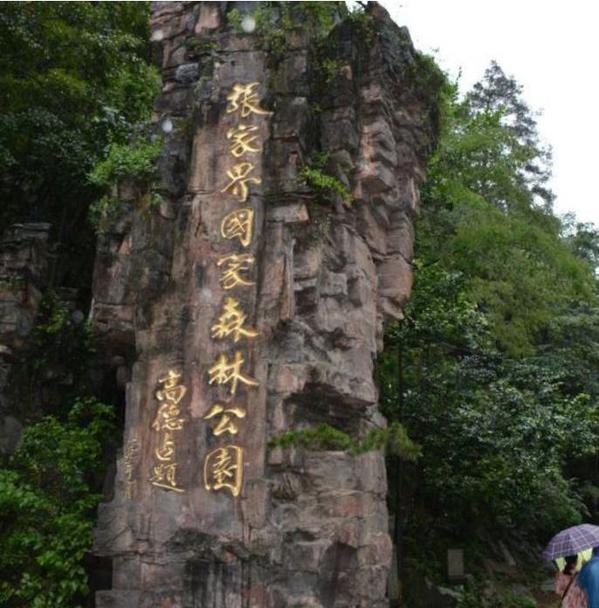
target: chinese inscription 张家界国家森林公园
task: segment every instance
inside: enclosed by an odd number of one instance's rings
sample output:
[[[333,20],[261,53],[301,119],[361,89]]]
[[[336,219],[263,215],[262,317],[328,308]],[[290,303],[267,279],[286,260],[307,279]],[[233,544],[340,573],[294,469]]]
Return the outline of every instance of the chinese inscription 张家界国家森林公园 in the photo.
[[[262,179],[256,172],[257,155],[262,151],[259,124],[251,124],[251,118],[266,116],[272,113],[261,108],[257,90],[259,82],[252,82],[245,84],[235,84],[227,96],[226,114],[237,116],[240,120],[225,131],[232,163],[225,171],[227,180],[220,190],[221,194],[230,195],[247,206],[236,208],[224,214],[220,221],[220,237],[242,249],[219,256],[216,261],[221,289],[230,293],[224,297],[221,307],[210,328],[210,337],[216,341],[231,340],[235,345],[244,340],[251,340],[259,336],[259,331],[248,323],[248,314],[240,300],[231,294],[255,285],[252,279],[256,261],[254,255],[246,251],[253,244],[255,210],[247,203],[251,187],[261,185]],[[180,493],[186,491],[178,479],[177,436],[185,426],[180,403],[188,390],[180,381],[182,374],[170,369],[166,376],[159,380],[160,388],[154,393],[159,403],[151,428],[158,433],[158,443],[153,452],[154,460],[150,480],[153,486]],[[244,449],[241,445],[225,444],[212,449],[205,457],[203,466],[204,486],[207,491],[228,490],[234,498],[241,494],[244,472]],[[248,357],[239,348],[231,356],[221,351],[207,370],[209,386],[222,386],[228,394],[223,401],[237,401],[239,388],[253,389],[260,385],[244,368]],[[246,404],[213,402],[202,418],[210,424],[213,437],[237,436],[248,414]],[[132,484],[131,454],[126,459],[126,474],[129,489]]]
[[[236,115],[241,120],[227,129],[226,134],[233,163],[226,171],[227,181],[219,192],[232,195],[238,202],[247,204],[251,185],[257,186],[262,183],[261,177],[255,175],[256,164],[254,156],[262,151],[259,125],[249,123],[250,118],[271,115],[269,111],[262,109],[257,91],[258,81],[245,84],[235,84],[227,96],[226,113]],[[244,450],[242,446],[230,444],[218,447],[207,454],[204,461],[204,485],[207,491],[229,490],[234,497],[240,494],[243,482]],[[220,312],[210,329],[212,339],[222,341],[229,339],[236,344],[243,339],[252,340],[260,334],[255,328],[247,325],[247,313],[239,299],[228,294],[224,299]],[[241,350],[236,350],[231,358],[221,352],[207,371],[209,385],[226,385],[231,399],[236,400],[238,388],[242,385],[249,389],[259,386],[259,382],[242,369],[247,358]],[[247,288],[255,284],[250,275],[254,269],[255,259],[251,253],[232,253],[217,258],[216,265],[220,269],[219,282],[224,291]],[[220,224],[220,235],[224,240],[237,241],[243,249],[251,246],[254,234],[254,209],[248,206],[235,209],[224,215]],[[216,438],[225,435],[236,436],[247,413],[246,408],[234,403],[213,403],[203,418],[213,423],[212,432]]]

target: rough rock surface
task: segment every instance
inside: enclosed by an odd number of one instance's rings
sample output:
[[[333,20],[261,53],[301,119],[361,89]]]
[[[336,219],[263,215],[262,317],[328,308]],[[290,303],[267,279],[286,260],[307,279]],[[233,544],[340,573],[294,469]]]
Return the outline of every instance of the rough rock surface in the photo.
[[[267,447],[270,439],[284,432],[328,422],[357,436],[385,422],[378,411],[373,369],[385,318],[399,318],[411,286],[412,223],[434,130],[431,112],[413,77],[414,53],[407,33],[394,25],[381,7],[369,6],[375,34],[366,43],[354,22],[341,22],[329,36],[337,73],[327,81],[319,70],[312,40],[300,34],[290,35],[282,57],[263,51],[258,35],[235,34],[226,22],[227,2],[154,3],[153,38],[163,74],[163,90],[156,106],[156,124],[172,123],[159,160],[161,205],[150,213],[133,209],[100,241],[94,281],[92,314],[104,356],[133,364],[128,384],[124,447],[118,462],[114,499],[101,505],[94,552],[113,559],[113,588],[96,594],[99,608],[252,607],[376,608],[384,606],[392,549],[387,527],[386,481],[383,455]],[[226,443],[244,448],[240,494],[206,481],[205,457]],[[300,177],[318,149],[329,153],[326,169],[352,190],[351,204],[334,195],[324,204]],[[235,297],[246,315],[245,326],[252,329],[238,341],[214,339],[212,329],[228,296]],[[240,381],[235,396],[230,384],[209,383],[213,366],[223,354],[232,362],[235,351],[243,354],[245,376],[259,385]],[[240,208],[252,210],[253,236],[246,242],[223,234],[223,218]],[[237,421],[238,434],[216,434],[215,419],[205,419],[215,404],[244,408],[244,418]],[[221,259],[234,255],[253,257],[242,272],[247,284],[224,289]],[[253,168],[248,197],[227,187],[234,164],[251,160]],[[251,126],[255,140],[239,159],[233,155],[229,133],[241,125]],[[247,117],[227,98],[236,86],[254,84],[255,98]],[[169,432],[156,420],[167,390],[178,391]],[[176,475],[156,486],[159,457],[176,466]],[[169,369],[178,375],[169,386]]]
[[[49,224],[45,223],[14,224],[3,234],[0,243],[0,455],[13,453],[17,445],[22,431],[22,418],[26,413],[26,408],[19,405],[14,398],[14,392],[11,387],[11,373],[18,360],[19,354],[27,343],[35,322],[43,292],[47,284],[50,252],[48,246]]]

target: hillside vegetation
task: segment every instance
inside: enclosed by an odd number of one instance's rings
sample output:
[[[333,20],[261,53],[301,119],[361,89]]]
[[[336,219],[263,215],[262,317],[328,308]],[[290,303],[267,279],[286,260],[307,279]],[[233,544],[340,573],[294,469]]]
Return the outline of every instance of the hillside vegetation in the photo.
[[[443,131],[423,192],[421,213],[416,230],[415,285],[404,320],[389,327],[378,371],[384,411],[390,421],[400,422],[423,451],[416,463],[389,458],[390,502],[395,518],[400,560],[406,582],[417,574],[443,580],[447,548],[464,547],[467,571],[479,573],[494,541],[502,540],[524,549],[532,547],[532,564],[539,546],[561,528],[596,517],[599,372],[599,305],[596,274],[599,234],[594,226],[577,223],[573,217],[558,218],[552,211],[553,196],[547,184],[551,171],[549,150],[541,145],[534,115],[524,102],[521,87],[494,62],[470,92],[460,96],[456,87],[447,84]]]
[[[599,477],[596,451],[599,439],[599,294],[596,271],[599,260],[599,232],[592,226],[554,215],[548,182],[551,172],[550,152],[541,142],[534,117],[517,82],[494,63],[469,93],[447,81],[441,99],[442,133],[430,164],[417,226],[414,289],[403,320],[388,326],[377,372],[383,410],[391,425],[387,432],[354,446],[346,435],[325,429],[337,449],[378,449],[391,438],[400,447],[388,451],[389,502],[406,598],[415,579],[444,580],[447,548],[464,547],[467,570],[477,576],[462,604],[481,607],[488,601],[477,596],[486,552],[499,540],[535,551],[559,528],[599,517]],[[148,120],[158,84],[157,72],[150,65],[148,3],[18,3],[1,3],[0,12],[0,229],[20,220],[52,222],[62,258],[70,258],[56,282],[69,278],[68,284],[89,295],[95,242],[89,213],[99,226],[110,208],[111,180],[127,172],[135,175],[151,173],[159,141],[130,146]],[[9,608],[71,608],[89,602],[87,561],[108,444],[115,435],[114,410],[88,394],[85,382],[54,411],[32,417],[17,453],[0,461],[0,604]],[[31,359],[32,379],[43,376],[49,359],[72,357],[79,370],[94,350],[86,327],[75,330],[51,290],[33,335],[39,350]]]

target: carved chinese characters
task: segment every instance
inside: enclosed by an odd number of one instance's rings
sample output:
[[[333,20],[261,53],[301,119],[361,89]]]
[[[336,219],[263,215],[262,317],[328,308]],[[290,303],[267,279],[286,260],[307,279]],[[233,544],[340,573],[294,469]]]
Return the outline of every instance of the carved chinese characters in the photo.
[[[179,404],[187,392],[187,388],[179,382],[181,375],[173,370],[169,370],[167,376],[158,381],[162,386],[155,394],[159,404],[156,414],[151,426],[158,434],[158,446],[154,451],[154,464],[150,478],[151,484],[157,487],[178,492],[186,491],[178,484],[177,477],[176,442],[177,432],[183,430],[184,420],[181,416],[181,410]]]
[[[233,254],[218,259],[217,266],[222,268],[219,281],[224,290],[229,290],[239,286],[250,286],[255,284],[247,278],[247,273],[251,270],[255,260],[253,256],[248,254],[239,255]]]
[[[226,384],[230,384],[230,395],[235,396],[239,382],[251,386],[258,386],[258,382],[242,373],[241,368],[244,361],[241,351],[236,351],[233,359],[228,360],[226,354],[221,354],[214,365],[209,369],[208,373],[210,377],[209,383]]]
[[[209,424],[213,437],[227,441],[237,436],[251,414],[243,403],[239,403],[240,389],[252,390],[259,386],[259,381],[253,377],[244,348],[245,344],[259,335],[259,331],[248,323],[248,313],[239,297],[245,290],[254,286],[255,256],[244,251],[253,245],[255,210],[250,206],[242,206],[222,215],[220,222],[220,237],[242,251],[235,251],[217,258],[216,265],[219,271],[219,285],[226,293],[220,309],[210,328],[210,338],[226,347],[230,344],[236,344],[235,352],[221,352],[207,370],[207,381],[210,386],[223,386],[226,403],[217,402],[210,405],[203,418]],[[256,157],[262,150],[259,125],[254,122],[271,113],[260,107],[257,90],[259,83],[235,84],[227,96],[227,113],[239,121],[226,130],[230,160],[220,193],[246,205],[252,187],[259,186],[262,180],[256,173]],[[242,445],[224,444],[211,451],[205,456],[203,470],[205,489],[211,492],[226,490],[236,497],[241,493],[243,483],[244,449]]]
[[[231,181],[220,191],[225,192],[229,191],[242,202],[246,202],[249,192],[249,188],[248,184],[252,183],[257,184],[261,184],[261,179],[256,177],[251,177],[250,174],[254,169],[254,165],[248,162],[243,162],[233,166],[232,169],[227,171],[227,175]]]
[[[267,115],[271,113],[259,107],[259,99],[256,89],[259,85],[258,81],[246,84],[235,84],[232,90],[227,97],[227,114],[233,113],[245,119],[253,115]],[[251,175],[255,168],[254,164],[247,160],[233,164],[226,174],[230,181],[222,188],[221,193],[229,192],[241,202],[245,202],[249,194],[249,184],[261,185],[261,178]],[[229,152],[237,159],[249,154],[253,154],[261,151],[261,147],[256,143],[258,126],[241,122],[227,131],[226,137],[230,141]]]
[[[239,126],[228,130],[227,133],[227,139],[231,140],[230,150],[231,154],[237,158],[248,152],[259,152],[261,148],[252,143],[259,137],[253,134],[256,130],[257,132],[259,127],[240,124]]]
[[[225,216],[221,223],[221,233],[222,237],[229,240],[238,239],[241,244],[245,247],[251,244],[253,233],[253,223],[254,213],[251,208],[241,208],[233,211]]]
[[[216,449],[208,454],[205,461],[204,470],[205,486],[207,490],[220,490],[225,488],[229,490],[235,498],[241,492],[243,469],[243,451],[241,447],[233,445],[228,445]]]
[[[131,438],[127,443],[124,452],[125,486],[125,494],[126,498],[131,499],[133,496],[133,491],[135,483],[133,473],[134,471],[135,461],[139,455],[140,447],[139,441],[135,438]]]
[[[238,342],[242,336],[249,337],[257,337],[258,331],[245,326],[246,315],[244,313],[238,300],[232,297],[226,297],[224,303],[222,313],[211,328],[211,335],[213,338],[220,339],[232,336],[234,342]]]
[[[212,262],[215,268],[217,285],[222,295],[209,325],[209,336],[215,348],[202,375],[209,401],[202,408],[201,423],[205,425],[210,438],[205,454],[200,454],[195,474],[183,474],[178,456],[178,444],[187,421],[181,406],[187,391],[180,371],[171,369],[158,380],[159,386],[155,393],[156,407],[150,426],[155,435],[149,481],[154,487],[179,493],[189,490],[181,481],[202,477],[205,490],[209,492],[226,492],[236,498],[242,492],[245,466],[244,427],[250,421],[252,413],[248,407],[251,397],[250,391],[255,391],[260,384],[254,373],[251,342],[259,336],[259,330],[252,324],[250,304],[256,282],[255,231],[256,210],[250,196],[261,182],[259,161],[263,146],[261,121],[270,113],[260,107],[257,81],[244,84],[235,84],[226,96],[227,103],[224,129],[226,160],[216,192],[216,204],[222,207],[215,226],[215,239],[223,248]],[[127,463],[127,482],[132,488],[132,466]]]
[[[259,85],[258,81],[246,84],[235,84],[232,90],[227,97],[227,113],[239,113],[242,118],[246,118],[252,114],[259,115],[268,115],[271,113],[259,107],[259,97],[255,90]]]

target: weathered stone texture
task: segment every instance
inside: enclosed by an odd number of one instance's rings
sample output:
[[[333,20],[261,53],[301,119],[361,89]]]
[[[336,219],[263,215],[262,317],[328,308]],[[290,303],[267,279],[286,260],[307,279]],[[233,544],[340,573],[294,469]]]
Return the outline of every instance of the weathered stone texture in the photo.
[[[23,348],[27,343],[35,322],[44,289],[47,284],[50,254],[48,243],[50,225],[45,223],[15,224],[5,231],[0,242],[0,455],[12,453],[17,446],[22,430],[22,417],[25,413],[26,407],[21,412],[14,402],[11,386],[11,373]]]
[[[434,137],[430,113],[411,75],[414,53],[408,35],[392,23],[383,8],[369,6],[376,34],[367,43],[351,23],[341,22],[329,36],[339,74],[325,86],[310,41],[294,34],[284,57],[277,59],[262,50],[256,35],[235,35],[225,24],[226,3],[155,3],[152,24],[155,55],[161,63],[165,86],[156,107],[157,125],[168,117],[174,124],[159,159],[161,207],[149,217],[133,211],[99,242],[92,313],[104,354],[134,363],[128,386],[125,441],[139,440],[142,448],[131,464],[119,459],[114,501],[101,505],[95,552],[113,559],[113,588],[97,594],[100,608],[166,607],[379,608],[386,606],[386,585],[392,549],[387,529],[386,481],[383,455],[379,451],[356,456],[341,452],[267,448],[270,437],[326,421],[357,436],[385,422],[378,411],[373,369],[385,319],[399,318],[411,288],[412,225],[425,161]],[[220,191],[227,167],[225,97],[235,82],[260,82],[261,104],[274,112],[258,124],[263,147],[260,188],[253,189],[249,201],[255,211],[255,285],[243,301],[251,312],[248,322],[261,333],[244,352],[261,387],[245,395],[251,422],[239,436],[247,452],[246,480],[240,498],[203,489],[200,458],[212,444],[203,416],[211,404],[205,373],[219,351],[209,337],[209,327],[222,300],[213,260],[227,250],[217,236],[220,217],[232,208]],[[173,367],[181,371],[188,390],[185,409],[188,420],[177,447],[185,494],[155,490],[147,480],[153,445],[150,424],[156,405],[157,378]],[[328,206],[318,202],[300,175],[315,149],[329,152],[328,169],[352,191],[351,204],[333,196]],[[133,470],[134,493],[128,498],[124,488]]]
[[[44,223],[14,224],[4,234],[0,243],[0,339],[5,349],[21,347],[32,328],[47,278],[48,268],[48,236],[51,225]]]
[[[51,224],[43,222],[30,222],[10,225],[0,237],[0,455],[13,453],[18,445],[23,426],[60,404],[82,378],[77,378],[70,363],[43,351],[36,330],[47,312],[43,305],[52,302],[68,313],[63,326],[75,334],[83,328],[84,314],[78,306],[80,300],[78,287],[66,287],[64,279],[81,268],[80,259],[70,264],[64,250],[59,243],[51,238]]]

